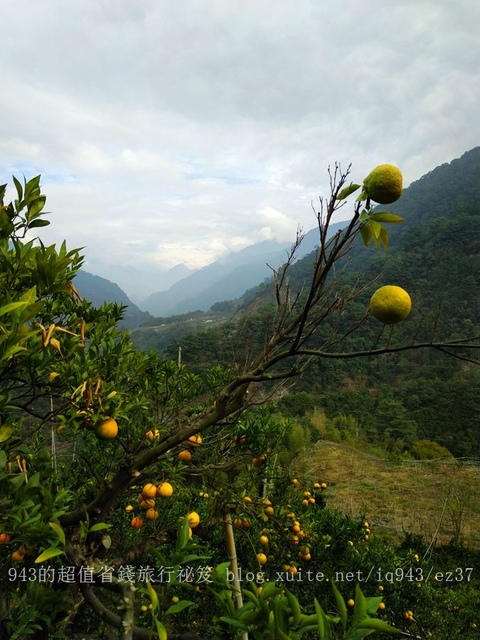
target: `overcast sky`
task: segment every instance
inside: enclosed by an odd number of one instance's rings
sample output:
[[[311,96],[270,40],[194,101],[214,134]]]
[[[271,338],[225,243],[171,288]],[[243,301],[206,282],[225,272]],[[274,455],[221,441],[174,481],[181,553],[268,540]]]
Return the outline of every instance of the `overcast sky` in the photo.
[[[479,46],[480,3],[472,0],[73,0],[0,0],[3,27],[0,51],[0,180],[10,183],[12,174],[29,178],[41,172],[52,224],[41,232],[46,243],[66,239],[70,248],[85,246],[86,269],[122,284],[122,268],[165,269],[182,262],[196,268],[262,239],[293,240],[299,223],[307,230],[315,226],[310,201],[328,193],[326,168],[337,160],[345,167],[352,162],[352,180],[361,181],[374,166],[388,161],[401,167],[406,185],[479,144],[480,63]]]

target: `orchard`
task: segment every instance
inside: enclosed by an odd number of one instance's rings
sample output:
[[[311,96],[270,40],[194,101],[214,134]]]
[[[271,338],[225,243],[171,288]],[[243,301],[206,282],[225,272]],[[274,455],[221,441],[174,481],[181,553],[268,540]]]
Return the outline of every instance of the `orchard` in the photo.
[[[6,184],[0,192],[0,639],[83,637],[137,639],[170,638],[362,638],[371,634],[424,638],[437,622],[434,615],[424,624],[416,616],[417,605],[434,597],[419,579],[422,561],[415,549],[394,550],[377,540],[375,528],[328,509],[329,479],[305,476],[296,468],[291,421],[280,413],[276,401],[286,381],[298,379],[314,359],[372,357],[416,349],[438,349],[462,355],[475,346],[473,341],[394,342],[394,326],[407,318],[416,301],[396,283],[386,285],[398,295],[393,300],[380,296],[378,283],[365,283],[361,290],[341,294],[336,267],[355,242],[386,248],[390,239],[385,225],[401,223],[400,216],[374,207],[373,202],[388,204],[401,196],[401,172],[391,165],[379,165],[361,184],[347,183],[349,172],[336,167],[331,176],[331,193],[316,213],[320,242],[307,288],[293,296],[287,277],[302,237],[299,233],[285,264],[272,274],[276,308],[263,348],[256,353],[247,351],[228,367],[213,365],[200,375],[184,365],[134,348],[129,335],[117,327],[125,308],[112,303],[95,309],[76,289],[73,280],[83,261],[79,250],[43,244],[40,231],[47,223],[39,176],[23,183],[14,177],[15,200],[5,205]],[[357,351],[342,350],[342,337],[336,330],[324,346],[314,343],[315,331],[324,322],[341,316],[365,289],[374,297],[348,334],[369,322],[392,326],[388,337]],[[382,577],[382,590],[364,580],[366,567],[376,565],[388,572],[401,565],[406,577],[394,584]],[[331,237],[327,234],[334,214],[354,192],[358,192],[347,228]]]

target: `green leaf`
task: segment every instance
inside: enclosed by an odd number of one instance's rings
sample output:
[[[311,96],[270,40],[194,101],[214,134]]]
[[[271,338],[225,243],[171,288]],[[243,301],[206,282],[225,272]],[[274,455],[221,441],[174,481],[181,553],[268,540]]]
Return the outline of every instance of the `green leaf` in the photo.
[[[42,227],[50,225],[50,221],[42,219],[37,219],[35,220],[34,220],[28,224],[28,228],[30,229],[38,227]]]
[[[301,617],[301,608],[297,598],[289,591],[285,588],[285,594],[287,598],[295,626],[299,625]]]
[[[248,626],[235,618],[226,616],[220,616],[219,620],[237,628],[243,631],[243,632],[247,632],[248,630]]]
[[[164,625],[156,618],[154,618],[157,633],[158,637],[158,640],[167,640],[167,631]]]
[[[178,613],[191,606],[195,604],[193,601],[186,600],[182,600],[177,603],[176,603],[171,606],[165,611],[165,615],[169,615],[173,614]]]
[[[361,629],[356,627],[350,629],[344,637],[344,640],[361,640],[366,637],[376,632],[373,630]]]
[[[107,529],[111,528],[113,526],[112,524],[102,523],[98,523],[89,528],[89,533],[90,533]]]
[[[366,599],[358,583],[357,582],[355,592],[355,604],[354,609],[353,622],[354,626],[367,617],[367,604]]]
[[[343,628],[345,631],[347,624],[347,607],[344,599],[336,586],[334,581],[332,579],[332,587],[334,594],[336,602]]]
[[[276,586],[275,582],[268,582],[268,583],[264,585],[260,595],[260,601],[264,601],[269,598],[277,595],[281,592],[280,588]]]
[[[374,213],[369,216],[369,219],[379,222],[392,223],[400,223],[404,221],[403,217],[387,212],[377,212],[379,213]]]
[[[229,586],[230,584],[227,578],[227,572],[230,568],[230,562],[228,561],[215,566],[211,574],[211,579],[215,582],[220,584]]]
[[[317,624],[319,633],[321,640],[331,640],[331,631],[330,624],[321,606],[318,602],[316,598],[314,598],[315,609],[317,616]]]
[[[12,176],[13,180],[14,183],[17,191],[18,199],[19,203],[22,199],[23,197],[23,188],[19,180],[14,176]]]
[[[157,611],[159,607],[159,603],[158,596],[156,592],[153,588],[150,582],[147,580],[146,582],[148,594],[150,599],[153,606],[153,612]]]
[[[28,204],[27,211],[27,220],[32,221],[39,216],[45,205],[46,200],[46,196],[37,196],[32,199]]]
[[[357,625],[357,628],[366,629],[371,629],[384,632],[397,634],[402,632],[396,628],[391,626],[386,622],[377,618],[366,618]]]
[[[352,183],[348,186],[343,188],[338,194],[336,198],[336,200],[340,200],[345,199],[360,188],[361,185],[360,185]]]
[[[360,234],[362,238],[364,245],[368,247],[373,239],[373,235],[371,231],[370,226],[367,222],[360,227]]]
[[[64,554],[64,552],[56,547],[50,547],[47,549],[35,559],[34,563],[40,563],[51,558]]]
[[[177,531],[176,550],[178,553],[185,548],[189,541],[189,521],[185,516],[181,521]]]
[[[380,233],[380,241],[383,245],[385,249],[388,249],[389,243],[389,238],[388,233],[384,227],[382,226]]]
[[[358,197],[357,197],[356,201],[358,202],[363,201],[368,199],[368,193],[364,190],[362,190],[362,191]]]
[[[24,301],[15,301],[17,302],[12,302],[7,304],[0,308],[0,316],[4,315],[11,312],[12,311],[19,308],[22,308],[28,305],[28,302]]]
[[[367,613],[369,614],[373,614],[378,610],[378,606],[379,606],[383,599],[383,597],[381,596],[376,596],[374,597],[370,597],[366,598],[367,608]]]
[[[4,469],[6,465],[7,461],[7,456],[5,451],[1,450],[0,451],[0,470]]]
[[[3,425],[0,429],[0,442],[4,442],[5,441],[10,437],[14,430],[12,426],[10,425]],[[0,469],[2,467],[1,463],[0,465]]]
[[[56,534],[62,544],[65,545],[66,541],[65,536],[65,534],[61,526],[56,523],[52,522],[48,522],[49,525],[53,530]]]

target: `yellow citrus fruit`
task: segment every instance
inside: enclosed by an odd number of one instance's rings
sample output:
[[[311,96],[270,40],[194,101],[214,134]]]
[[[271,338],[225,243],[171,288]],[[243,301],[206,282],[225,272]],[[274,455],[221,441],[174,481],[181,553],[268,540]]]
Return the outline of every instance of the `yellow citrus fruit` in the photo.
[[[372,314],[376,319],[385,324],[395,324],[406,319],[410,312],[412,304],[410,296],[403,288],[393,285],[388,285],[378,288],[370,299],[370,310]]]
[[[252,500],[249,496],[245,496],[243,499],[243,502],[246,504],[248,504],[252,502]]]
[[[187,443],[189,446],[196,447],[201,445],[203,441],[201,435],[197,434],[198,435],[193,435],[188,438],[188,442]]]
[[[21,548],[12,553],[11,556],[12,560],[15,562],[19,562],[23,561],[25,554],[24,550]]]
[[[185,450],[180,451],[178,455],[178,459],[186,463],[190,462],[192,458],[192,454],[189,450],[185,449]]]
[[[110,440],[115,438],[118,434],[118,425],[116,421],[112,418],[106,418],[98,422],[95,427],[95,434],[99,439],[104,440]]]
[[[133,511],[133,509],[134,509],[132,505],[127,505],[125,508],[126,511],[129,512]]]
[[[192,529],[198,526],[198,525],[200,521],[200,517],[197,512],[192,512],[187,515],[187,517],[190,527]]]
[[[348,606],[353,607],[355,605],[355,601],[353,599],[349,599],[347,602]]]
[[[167,482],[163,482],[163,483],[159,485],[156,489],[156,495],[163,497],[170,497],[173,493],[173,488],[171,484]]]
[[[150,508],[146,511],[145,515],[148,520],[154,520],[158,519],[159,513],[154,508]]]
[[[402,193],[403,185],[403,179],[401,171],[396,166],[389,164],[382,164],[373,169],[364,180],[363,188],[371,199],[376,202],[382,204],[389,204],[394,202],[399,199]]]
[[[262,535],[261,537],[260,535],[259,541],[262,546],[264,546],[268,545],[269,541],[268,537],[266,535]]]
[[[257,560],[260,565],[265,565],[267,562],[267,557],[264,553],[260,552],[261,553],[257,553],[256,556]]]
[[[155,429],[155,431],[151,430],[149,430],[146,432],[144,437],[147,439],[151,440],[158,439],[160,435],[160,433],[158,429]]]
[[[152,483],[148,483],[143,487],[142,491],[142,495],[145,499],[154,498],[157,494],[157,486]]]
[[[175,604],[179,602],[179,597],[177,596],[173,596],[171,600],[173,604],[174,603]]]
[[[271,506],[267,506],[264,510],[265,514],[268,516],[273,516],[274,514],[274,508]]]

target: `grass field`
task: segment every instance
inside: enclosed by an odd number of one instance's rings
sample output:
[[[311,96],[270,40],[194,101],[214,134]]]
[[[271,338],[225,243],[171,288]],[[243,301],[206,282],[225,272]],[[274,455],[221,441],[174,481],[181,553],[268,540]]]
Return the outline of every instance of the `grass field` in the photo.
[[[309,452],[298,460],[298,465],[316,478],[329,483],[328,506],[351,516],[366,516],[374,534],[395,542],[402,540],[406,532],[423,535],[426,543],[445,544],[453,540],[473,549],[480,550],[480,465],[462,463],[454,460],[390,462],[340,444],[320,440]]]

